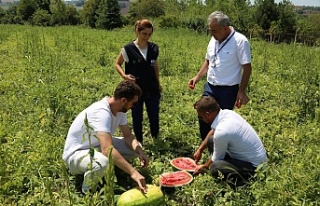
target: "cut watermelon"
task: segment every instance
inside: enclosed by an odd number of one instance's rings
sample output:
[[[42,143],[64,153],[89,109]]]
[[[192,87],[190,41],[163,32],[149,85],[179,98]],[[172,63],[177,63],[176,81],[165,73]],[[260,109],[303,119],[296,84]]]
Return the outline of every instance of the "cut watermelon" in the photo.
[[[163,187],[177,187],[182,186],[188,184],[193,181],[193,176],[189,173],[185,171],[178,171],[174,172],[169,172],[161,174],[159,179],[160,181],[160,185]]]
[[[177,169],[180,170],[182,170],[190,172],[194,172],[197,167],[197,165],[193,159],[186,157],[178,157],[180,158],[176,158],[170,161],[171,165]]]

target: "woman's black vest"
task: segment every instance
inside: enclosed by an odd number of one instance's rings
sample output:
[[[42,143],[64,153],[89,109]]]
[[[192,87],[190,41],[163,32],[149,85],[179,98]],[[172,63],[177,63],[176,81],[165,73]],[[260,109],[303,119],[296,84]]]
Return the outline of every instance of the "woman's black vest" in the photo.
[[[157,60],[159,51],[157,45],[151,42],[148,42],[148,48],[146,61],[138,49],[133,42],[130,43],[124,46],[124,48],[126,52],[129,59],[129,60],[128,64],[126,61],[125,66],[125,74],[131,74],[135,76],[136,78],[136,82],[140,87],[145,95],[147,93],[152,93],[159,92],[159,84],[156,77],[155,72],[155,68],[154,68],[156,60]]]

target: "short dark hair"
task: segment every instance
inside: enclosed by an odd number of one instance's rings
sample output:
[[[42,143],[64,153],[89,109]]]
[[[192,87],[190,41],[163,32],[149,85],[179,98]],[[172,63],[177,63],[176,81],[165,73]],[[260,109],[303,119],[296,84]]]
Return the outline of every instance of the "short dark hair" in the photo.
[[[125,98],[129,101],[130,101],[136,96],[140,97],[142,95],[142,91],[140,87],[133,81],[129,80],[124,80],[120,82],[114,92],[114,95],[113,95],[116,100],[118,99]]]
[[[220,109],[220,107],[216,100],[213,97],[209,96],[204,96],[194,104],[194,109],[195,109],[199,112],[212,112],[219,111]]]

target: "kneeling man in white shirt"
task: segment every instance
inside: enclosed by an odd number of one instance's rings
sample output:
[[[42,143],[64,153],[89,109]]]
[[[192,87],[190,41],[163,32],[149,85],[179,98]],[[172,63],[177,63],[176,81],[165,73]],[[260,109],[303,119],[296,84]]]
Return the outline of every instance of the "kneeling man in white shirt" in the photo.
[[[258,165],[264,163],[267,159],[266,151],[261,140],[256,132],[250,124],[238,114],[231,110],[226,109],[222,110],[214,98],[209,96],[203,96],[200,100],[195,103],[194,107],[197,111],[198,117],[208,124],[211,124],[211,129],[207,136],[195,153],[194,156],[195,161],[197,162],[201,159],[202,153],[207,147],[212,154],[211,158],[205,164],[199,165],[194,173],[195,174],[202,172],[207,169],[209,169],[212,176],[219,176],[219,172],[223,174],[225,178],[236,175],[247,179],[253,175]]]

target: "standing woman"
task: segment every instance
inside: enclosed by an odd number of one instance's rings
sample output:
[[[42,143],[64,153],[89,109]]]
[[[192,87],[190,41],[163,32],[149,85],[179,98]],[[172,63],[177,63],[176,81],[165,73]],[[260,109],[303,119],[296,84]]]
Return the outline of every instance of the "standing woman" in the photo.
[[[142,129],[143,113],[143,104],[145,103],[150,126],[151,134],[153,138],[157,138],[159,131],[159,107],[162,88],[159,79],[159,71],[157,57],[158,59],[159,50],[157,44],[150,42],[149,39],[153,32],[153,24],[147,19],[136,21],[135,27],[136,39],[132,42],[129,43],[122,48],[120,53],[116,60],[115,66],[117,71],[122,77],[123,79],[135,81],[139,85],[142,90],[142,95],[139,100],[132,109],[133,129],[137,139],[141,144],[143,141],[143,133]],[[122,65],[125,61],[125,68],[123,71]]]

